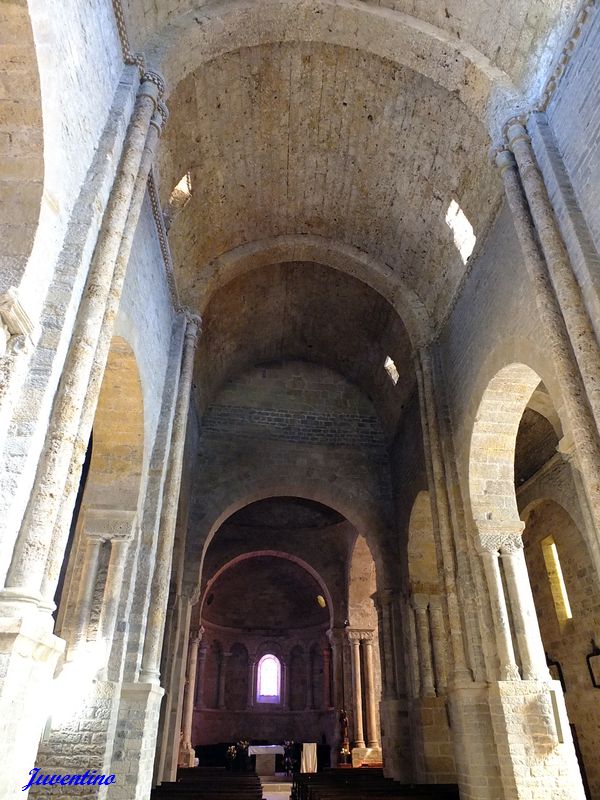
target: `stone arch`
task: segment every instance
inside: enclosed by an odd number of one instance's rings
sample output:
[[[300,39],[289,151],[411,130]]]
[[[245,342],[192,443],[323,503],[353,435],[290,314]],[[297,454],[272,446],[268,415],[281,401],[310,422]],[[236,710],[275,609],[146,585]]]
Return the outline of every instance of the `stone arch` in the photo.
[[[205,600],[210,594],[210,590],[221,575],[234,566],[249,559],[258,558],[267,556],[285,559],[298,565],[313,577],[318,584],[322,591],[328,607],[330,618],[330,626],[333,626],[333,600],[329,589],[326,583],[320,574],[309,564],[299,557],[287,552],[271,550],[261,550],[241,554],[232,559],[222,566],[210,579],[207,583],[202,595],[199,605],[201,615]]]
[[[494,66],[483,54],[437,27],[409,15],[396,13],[390,9],[377,6],[320,0],[307,7],[279,0],[275,0],[257,5],[248,0],[233,3],[223,0],[196,10],[194,14],[183,14],[175,18],[150,40],[147,50],[151,62],[157,64],[166,77],[170,87],[174,87],[199,65],[234,50],[279,41],[319,41],[366,51],[423,75],[451,92],[455,92],[468,108],[482,120],[486,118],[488,100],[494,88],[505,97],[495,99],[497,103],[517,100],[517,91],[506,73]]]
[[[473,517],[478,526],[519,522],[519,517],[514,482],[514,464],[516,441],[519,425],[527,404],[541,381],[540,375],[528,365],[521,363],[513,363],[504,367],[490,380],[480,402],[471,436],[469,466],[469,486],[471,506]]]
[[[0,295],[10,288],[19,286],[32,249],[39,219],[43,189],[44,169],[43,129],[41,92],[37,57],[29,11],[27,2],[0,4],[0,27],[11,34],[11,46],[3,49],[0,55],[0,70],[3,80],[3,106],[5,114],[0,150],[0,239],[2,243],[2,253],[0,259]]]
[[[285,263],[301,261],[320,264],[356,277],[386,299],[396,311],[406,328],[414,347],[429,340],[433,333],[432,323],[428,312],[421,300],[402,278],[392,274],[389,268],[355,246],[316,235],[298,234],[282,235],[242,245],[221,255],[204,266],[196,282],[199,312],[203,313],[215,292],[242,274],[276,263]]]
[[[202,541],[202,552],[199,562],[191,553],[187,560],[187,570],[193,569],[194,573],[188,578],[194,582],[200,592],[200,580],[205,555],[208,547],[219,529],[227,519],[241,509],[252,503],[272,497],[299,497],[320,503],[333,509],[346,518],[355,529],[364,531],[370,543],[369,556],[373,558],[376,566],[376,573],[381,576],[382,582],[386,571],[383,559],[380,555],[380,542],[384,541],[387,525],[381,514],[377,498],[369,498],[370,502],[358,501],[356,496],[357,486],[329,485],[317,478],[310,481],[284,476],[275,481],[272,476],[262,476],[254,472],[250,484],[246,483],[242,489],[235,487],[235,495],[224,498],[225,502],[219,503],[211,503],[211,507],[205,508],[201,521],[195,524],[196,540]]]
[[[409,587],[414,592],[438,593],[440,589],[439,578],[439,571],[434,533],[434,527],[429,491],[423,490],[417,494],[413,504],[409,521],[407,554]]]

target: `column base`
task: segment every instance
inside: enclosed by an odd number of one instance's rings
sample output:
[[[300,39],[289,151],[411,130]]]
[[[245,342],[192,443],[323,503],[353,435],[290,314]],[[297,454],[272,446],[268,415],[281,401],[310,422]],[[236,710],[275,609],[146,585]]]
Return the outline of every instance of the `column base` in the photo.
[[[489,691],[491,716],[499,759],[500,773],[504,791],[503,797],[524,800],[538,800],[551,797],[555,800],[584,800],[585,794],[571,735],[560,682],[514,681],[501,681],[491,685]]]
[[[385,776],[404,783],[409,783],[415,780],[412,767],[410,736],[410,725],[406,698],[387,698],[380,701],[380,710],[382,745],[382,750]]]
[[[112,787],[110,796],[114,800],[146,800],[150,796],[158,730],[158,725],[161,702],[164,692],[163,688],[152,683],[126,683],[122,684],[118,720],[119,739],[114,752],[110,770],[120,778]]]
[[[0,616],[0,739],[3,748],[0,763],[0,796],[5,800],[14,800],[27,796],[21,789],[27,782],[27,775],[34,765],[41,735],[51,709],[53,675],[58,661],[65,647],[65,641],[49,632],[47,616],[33,613],[21,618]]]
[[[196,757],[195,751],[191,744],[186,743],[182,744],[179,751],[178,762],[178,767],[183,768],[192,768],[197,766],[198,759]]]
[[[375,748],[367,747],[354,747],[351,752],[352,758],[352,767],[356,768],[365,765],[372,765],[370,766],[382,765],[382,751],[380,747]]]

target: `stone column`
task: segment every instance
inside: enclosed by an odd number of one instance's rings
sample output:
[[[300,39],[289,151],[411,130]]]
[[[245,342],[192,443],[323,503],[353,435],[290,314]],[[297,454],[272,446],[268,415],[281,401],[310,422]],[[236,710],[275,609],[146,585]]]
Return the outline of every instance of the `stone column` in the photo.
[[[446,640],[441,602],[440,596],[434,595],[429,598],[429,616],[433,648],[435,679],[438,694],[445,694],[447,685],[445,644]]]
[[[95,535],[84,534],[86,541],[79,581],[77,600],[74,619],[69,631],[68,661],[72,659],[76,651],[86,642],[88,626],[91,612],[93,596],[95,590],[100,550],[103,543],[103,538]]]
[[[200,323],[199,317],[190,315],[187,322],[179,386],[174,417],[168,471],[164,493],[154,571],[152,581],[151,600],[148,614],[140,677],[141,682],[159,683],[160,657],[166,614],[180,486],[194,362],[194,355]]]
[[[365,743],[363,729],[362,688],[360,646],[360,632],[348,630],[348,636],[352,651],[352,683],[353,695],[355,747],[360,748],[365,748]]]
[[[195,702],[195,708],[202,709],[204,704],[203,689],[204,674],[207,652],[208,649],[205,643],[202,643],[199,648],[196,683]]]
[[[585,400],[586,391],[572,355],[571,345],[562,314],[551,286],[545,263],[540,253],[534,228],[523,193],[513,155],[508,150],[502,150],[496,154],[495,162],[500,171],[516,231],[523,254],[525,266],[533,285],[537,310],[540,316],[548,342],[553,364],[560,386],[569,424],[569,431],[574,441],[581,478],[596,531],[600,536],[600,451],[596,423]],[[596,538],[591,549],[596,568],[600,572],[600,544]]]
[[[515,157],[521,181],[544,255],[549,275],[570,339],[597,428],[600,429],[600,350],[584,303],[582,294],[559,230],[543,178],[536,161],[529,135],[523,125],[516,122],[508,127],[507,136],[509,146]]]
[[[42,606],[51,611],[55,608],[53,601],[63,559],[81,474],[96,410],[97,404],[112,339],[112,335],[126,273],[130,258],[134,238],[159,137],[167,115],[166,107],[159,102],[151,120],[116,261],[102,325],[99,331],[95,354],[88,385],[81,409],[77,435],[58,515],[53,530],[42,587]]]
[[[330,672],[331,668],[331,655],[329,645],[323,648],[323,707],[326,711],[332,707],[331,698],[331,676]]]
[[[200,631],[195,631],[191,634],[188,648],[187,675],[184,691],[183,712],[183,728],[182,746],[180,750],[179,762],[182,766],[189,767],[193,767],[195,762],[195,752],[192,746],[192,730],[194,706],[194,699],[196,687],[196,674],[198,658],[198,652],[201,636]]]
[[[384,645],[381,655],[386,665],[385,673],[386,677],[385,688],[386,699],[396,699],[398,692],[395,652],[395,635],[393,623],[393,612],[392,605],[394,596],[392,590],[384,590],[378,593],[379,604],[381,611],[381,623],[382,637]]]
[[[428,614],[428,597],[421,594],[415,594],[412,598],[412,604],[415,612],[416,632],[418,644],[419,667],[419,671],[421,691],[421,696],[426,697],[436,697],[434,681],[430,634]]]
[[[327,637],[330,643],[332,652],[332,667],[333,705],[335,708],[342,709],[346,708],[346,701],[344,689],[343,670],[343,642],[344,644],[343,631],[340,629],[331,629],[327,631]]]
[[[377,725],[376,698],[375,693],[375,679],[373,665],[373,632],[366,632],[362,640],[364,656],[365,676],[366,710],[367,732],[367,746],[371,748],[379,748],[380,746]]]
[[[232,652],[226,651],[222,653],[222,657],[220,667],[218,685],[218,695],[217,706],[220,710],[225,708],[225,699],[226,677],[228,660]]]
[[[493,534],[479,537],[478,547],[483,563],[494,625],[497,651],[499,663],[499,680],[504,681],[520,681],[519,671],[516,663],[505,596],[500,571],[498,559],[498,550],[501,543],[501,538]]]
[[[256,675],[257,659],[255,654],[249,654],[249,663],[248,684],[247,705],[247,709],[251,709],[255,706],[256,692]]]
[[[525,680],[549,681],[550,676],[546,661],[545,654],[523,551],[523,543],[521,530],[503,542],[500,551],[503,564],[517,642]]]
[[[130,538],[112,538],[110,542],[111,552],[105,583],[99,626],[99,636],[101,641],[106,643],[106,660],[108,660],[115,630],[121,592],[130,542]]]
[[[420,348],[415,359],[415,368],[417,379],[428,481],[431,488],[434,535],[438,560],[443,570],[444,586],[444,597],[449,624],[449,634],[452,657],[452,673],[454,682],[470,683],[472,678],[466,659],[463,637],[463,627],[456,583],[457,569],[452,521],[447,486],[451,482],[447,479],[436,402],[437,396],[433,373],[432,355],[428,348]]]
[[[123,148],[118,171],[114,182],[80,304],[62,377],[55,399],[44,451],[39,463],[35,484],[24,517],[0,600],[14,608],[15,615],[25,613],[28,606],[36,606],[42,599],[41,592],[54,529],[59,513],[79,431],[80,412],[88,390],[99,333],[102,328],[115,266],[129,211],[136,178],[138,174],[149,126],[164,86],[161,77],[153,73],[148,73],[143,77]],[[110,320],[111,332],[114,320]]]
[[[408,659],[412,678],[414,698],[418,698],[421,693],[421,685],[419,669],[419,643],[417,638],[416,627],[415,612],[413,606],[407,602],[408,626],[408,636],[409,640]]]

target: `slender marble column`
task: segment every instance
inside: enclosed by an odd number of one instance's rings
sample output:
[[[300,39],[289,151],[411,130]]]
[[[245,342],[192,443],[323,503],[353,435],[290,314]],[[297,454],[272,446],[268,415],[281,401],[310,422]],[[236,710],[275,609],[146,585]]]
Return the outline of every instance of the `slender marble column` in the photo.
[[[512,124],[507,131],[508,144],[516,159],[522,184],[545,258],[549,274],[579,368],[596,425],[600,430],[600,349],[591,324],[577,279],[574,273],[558,227],[542,175],[538,167],[528,133],[521,124]]]
[[[114,327],[134,238],[158,141],[167,113],[163,104],[159,103],[152,117],[147,136],[117,257],[103,320],[99,331],[95,354],[87,390],[81,409],[77,436],[73,446],[73,453],[60,507],[53,531],[41,591],[43,600],[41,606],[51,611],[54,609],[54,597],[63,559],[84,460],[110,349]]]
[[[419,671],[421,690],[422,697],[436,697],[434,681],[430,634],[428,614],[428,597],[424,595],[416,594],[412,598],[413,607],[415,611],[416,631],[418,644],[419,666]]]
[[[199,331],[200,319],[195,316],[189,316],[186,330],[180,379],[173,424],[173,430],[168,472],[165,486],[154,572],[152,580],[151,599],[148,615],[140,678],[141,682],[159,682],[160,657],[168,596],[181,476],[194,361],[194,354]]]
[[[69,637],[68,650],[68,660],[72,657],[74,653],[81,645],[85,644],[91,611],[97,575],[100,549],[103,542],[102,537],[86,535],[87,539],[85,546],[83,561],[80,575],[75,616]]]
[[[204,705],[203,688],[205,663],[208,649],[205,643],[202,643],[199,648],[196,683],[195,702],[195,708],[202,709]],[[201,633],[203,632],[201,628]]]
[[[199,631],[194,631],[190,638],[189,645],[187,671],[187,679],[184,691],[183,720],[183,745],[185,749],[192,750],[192,729],[194,706],[194,699],[196,688],[196,675],[198,660],[198,652],[201,636]]]
[[[409,623],[408,627],[409,645],[408,649],[414,696],[416,698],[420,697],[421,693],[421,686],[419,662],[419,645],[416,630],[416,621],[414,608],[407,601],[407,611]]]
[[[528,574],[523,551],[523,540],[520,532],[503,542],[500,552],[503,563],[516,637],[525,680],[549,681],[550,677],[548,669]]]
[[[333,705],[335,708],[342,709],[346,708],[346,701],[344,688],[343,669],[343,647],[344,641],[342,629],[331,629],[327,631],[327,637],[330,643],[332,652],[332,667]]]
[[[6,602],[38,605],[55,523],[59,514],[79,428],[80,410],[87,392],[95,356],[98,334],[102,326],[116,262],[150,123],[163,87],[162,79],[153,72],[144,76],[129,126],[117,174],[114,182],[78,312],[70,347],[54,404],[44,451],[39,463],[36,480],[16,543],[1,599]]]
[[[488,547],[484,542],[480,542],[480,554],[483,562],[494,624],[499,666],[499,679],[505,681],[520,681],[519,671],[516,663],[507,608],[498,560],[498,553],[492,542]]]
[[[331,655],[329,646],[326,646],[323,650],[323,707],[326,711],[332,707],[331,698]]]
[[[560,385],[569,423],[569,430],[574,441],[581,478],[597,534],[591,549],[596,568],[600,570],[600,465],[600,451],[597,428],[589,407],[584,399],[586,392],[574,360],[564,320],[549,280],[546,266],[540,253],[528,207],[524,198],[514,158],[508,150],[502,150],[496,156],[496,164],[500,171],[513,220],[524,258],[525,265],[533,285],[536,304],[548,342],[554,368]]]
[[[130,540],[123,538],[112,538],[111,543],[111,553],[105,583],[99,626],[99,637],[107,646],[107,661],[110,654],[110,649],[116,625],[119,604]]]
[[[429,614],[433,649],[436,686],[438,695],[446,692],[447,683],[445,642],[446,640],[441,602],[440,596],[434,595],[429,598]]]
[[[354,711],[354,721],[355,747],[361,748],[365,747],[365,743],[363,729],[362,688],[361,669],[360,646],[360,634],[349,630],[348,635],[352,651],[352,680]]]
[[[379,748],[380,744],[377,727],[376,699],[375,692],[375,680],[373,664],[373,633],[365,633],[362,643],[364,655],[365,675],[366,723],[367,721],[367,746],[373,748]]]
[[[218,686],[218,698],[217,705],[219,709],[225,709],[225,699],[226,677],[228,661],[232,653],[228,651],[223,652],[220,666]]]

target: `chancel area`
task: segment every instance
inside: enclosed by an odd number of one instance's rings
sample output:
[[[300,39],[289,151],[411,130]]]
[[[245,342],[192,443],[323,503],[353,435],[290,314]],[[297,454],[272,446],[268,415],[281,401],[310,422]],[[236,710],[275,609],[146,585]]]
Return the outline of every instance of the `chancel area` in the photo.
[[[0,800],[59,797],[63,800],[365,800],[600,800],[600,12],[597,0],[3,0],[0,8]]]

